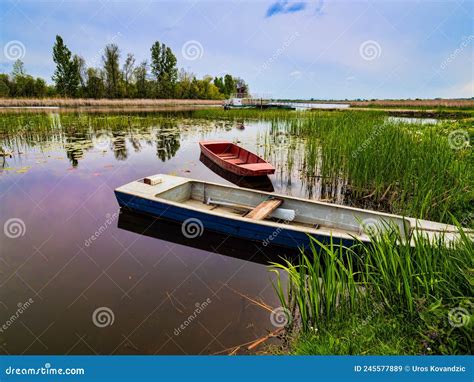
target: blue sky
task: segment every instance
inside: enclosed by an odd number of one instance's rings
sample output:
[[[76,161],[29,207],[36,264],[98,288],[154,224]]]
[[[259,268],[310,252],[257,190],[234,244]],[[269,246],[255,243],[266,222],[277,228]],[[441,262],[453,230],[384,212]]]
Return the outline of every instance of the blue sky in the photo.
[[[148,59],[150,46],[157,40],[166,43],[176,52],[179,66],[198,75],[222,75],[228,72],[245,79],[254,94],[274,97],[323,99],[473,97],[474,1],[451,0],[437,1],[348,1],[262,1],[222,0],[216,1],[178,0],[172,1],[132,0],[63,0],[40,1],[0,0],[0,72],[10,72],[14,58],[21,55],[28,73],[51,80],[54,69],[51,53],[55,35],[60,34],[72,51],[84,57],[89,65],[99,67],[102,48],[109,42],[118,43],[124,58],[127,52],[135,53],[137,61]]]

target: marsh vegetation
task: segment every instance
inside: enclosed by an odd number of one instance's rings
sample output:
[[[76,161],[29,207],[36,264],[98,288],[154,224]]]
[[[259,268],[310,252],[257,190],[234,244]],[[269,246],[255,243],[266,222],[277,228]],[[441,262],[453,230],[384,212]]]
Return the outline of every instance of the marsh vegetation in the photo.
[[[280,277],[274,285],[289,322],[285,350],[297,354],[470,354],[472,326],[471,313],[473,307],[472,290],[472,273],[474,245],[471,238],[463,231],[461,241],[448,248],[441,239],[434,243],[422,238],[416,240],[415,246],[402,242],[401,235],[395,228],[382,234],[374,234],[370,245],[357,244],[349,248],[333,243],[325,245],[313,239],[310,254],[303,253],[298,263],[286,260],[286,264],[274,264],[273,270]],[[279,271],[283,271],[286,281],[281,281]]]
[[[0,173],[5,181],[29,172],[23,179],[33,182],[37,173],[47,179],[54,176],[43,168],[55,168],[57,173],[79,169],[91,193],[97,186],[86,174],[99,177],[115,165],[114,175],[123,175],[123,180],[110,177],[111,185],[162,171],[187,176],[222,181],[205,168],[199,167],[197,140],[210,138],[231,139],[253,150],[276,166],[277,171],[271,178],[277,192],[460,225],[468,229],[473,227],[474,208],[473,191],[474,178],[472,144],[474,132],[471,119],[426,121],[389,119],[386,113],[377,111],[314,111],[308,112],[207,109],[177,112],[147,113],[26,113],[4,114],[0,120],[0,151],[13,155],[4,157]],[[401,244],[396,231],[374,239],[372,245],[343,248],[337,245],[321,246],[315,242],[311,252],[275,268],[283,278],[275,284],[279,303],[289,311],[292,324],[285,339],[285,347],[271,350],[303,354],[454,354],[470,352],[472,320],[463,318],[472,311],[473,244],[468,232],[457,245],[449,248],[440,242],[433,245],[419,239],[414,248]],[[52,160],[61,159],[62,153],[68,159],[71,170],[52,164]],[[450,324],[457,316],[463,325]],[[80,192],[75,184],[68,192]],[[113,199],[103,193],[103,200]],[[236,128],[245,125],[245,131]]]

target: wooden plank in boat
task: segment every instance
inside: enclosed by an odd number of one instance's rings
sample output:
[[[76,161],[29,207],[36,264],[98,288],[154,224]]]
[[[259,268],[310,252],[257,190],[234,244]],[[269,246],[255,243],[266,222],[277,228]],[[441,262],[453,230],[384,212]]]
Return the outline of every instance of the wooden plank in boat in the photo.
[[[283,200],[281,199],[270,199],[272,200],[267,200],[262,202],[246,215],[247,218],[250,218],[256,220],[263,220],[282,204]]]
[[[244,161],[238,158],[234,159],[228,159],[227,162],[229,162],[229,163],[238,165],[246,163]]]

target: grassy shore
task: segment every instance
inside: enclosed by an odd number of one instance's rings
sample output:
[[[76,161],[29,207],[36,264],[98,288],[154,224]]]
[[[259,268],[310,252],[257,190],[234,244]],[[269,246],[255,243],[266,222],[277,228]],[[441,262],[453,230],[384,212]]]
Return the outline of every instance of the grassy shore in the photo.
[[[474,99],[418,99],[416,100],[381,100],[359,101],[349,101],[350,107],[379,108],[404,108],[409,109],[413,108],[430,109],[448,108],[463,109],[474,109]]]
[[[224,102],[221,100],[205,100],[183,99],[90,99],[58,98],[0,98],[0,106],[4,107],[13,106],[49,106],[72,107],[95,106],[147,106],[177,104],[189,105],[190,104],[213,105],[220,105]],[[368,101],[344,100],[328,101],[324,100],[320,101],[293,101],[296,102],[313,102],[317,104],[325,103],[348,104],[352,107],[369,108],[398,109],[424,109],[429,110],[446,109],[474,109],[474,99],[433,99],[421,100],[374,100]]]
[[[35,99],[19,98],[0,98],[0,113],[17,112],[26,112],[49,111],[49,108],[59,108],[59,112],[63,113],[86,108],[88,112],[101,113],[118,111],[125,112],[177,111],[182,110],[205,109],[211,106],[219,107],[223,105],[223,100],[160,99],[88,99],[54,98]],[[392,116],[415,118],[442,118],[449,119],[474,118],[474,100],[415,100],[387,101],[380,100],[376,101],[311,101],[315,103],[339,103],[350,104],[351,110],[363,111],[382,111]],[[254,110],[255,115],[261,115],[262,110]],[[341,112],[341,109],[331,109],[327,111]],[[247,117],[250,111],[245,109],[244,113]],[[316,113],[321,109],[314,109]]]
[[[415,247],[411,247],[408,243],[402,244],[400,233],[394,229],[381,235],[374,233],[371,245],[356,244],[349,249],[336,244],[323,245],[314,239],[310,254],[303,254],[299,263],[274,264],[273,270],[280,278],[280,270],[286,274],[287,284],[279,280],[275,287],[288,323],[284,346],[273,351],[279,353],[304,354],[336,354],[340,355],[357,354],[393,355],[422,354],[470,354],[472,342],[472,311],[474,304],[472,294],[474,245],[471,237],[463,233],[462,240],[449,248],[441,240],[433,244],[423,239],[417,239]]]
[[[0,107],[66,107],[71,108],[94,107],[108,107],[113,108],[136,107],[149,107],[191,105],[222,105],[223,100],[208,100],[186,99],[85,99],[63,98],[49,98],[39,99],[17,98],[0,98]]]

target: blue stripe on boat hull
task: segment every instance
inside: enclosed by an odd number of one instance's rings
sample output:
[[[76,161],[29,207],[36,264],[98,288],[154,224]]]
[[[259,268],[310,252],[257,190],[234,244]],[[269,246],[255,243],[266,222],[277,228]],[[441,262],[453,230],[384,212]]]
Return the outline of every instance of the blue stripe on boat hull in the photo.
[[[192,218],[199,219],[203,225],[204,229],[216,232],[223,233],[248,240],[261,242],[265,245],[277,245],[292,248],[308,247],[310,240],[307,234],[302,232],[281,228],[270,227],[256,223],[230,219],[222,217],[171,205],[157,201],[154,201],[115,191],[116,197],[120,206],[147,213],[154,216],[179,222],[183,222],[187,219]],[[327,235],[313,235],[314,238],[324,243],[328,243],[330,239]],[[349,246],[355,242],[353,240],[341,239],[343,245]],[[337,243],[337,238],[332,240]]]

